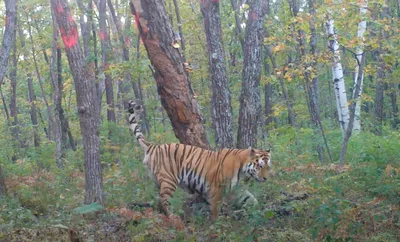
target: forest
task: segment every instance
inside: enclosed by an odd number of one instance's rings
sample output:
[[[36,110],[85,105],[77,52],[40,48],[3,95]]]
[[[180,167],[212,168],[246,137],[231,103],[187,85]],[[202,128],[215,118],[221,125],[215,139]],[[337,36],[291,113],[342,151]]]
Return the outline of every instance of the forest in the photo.
[[[339,241],[400,241],[400,40],[400,0],[71,0],[1,0],[0,9],[0,241]],[[213,222],[207,201],[178,188],[169,202],[170,215],[162,214],[158,206],[159,190],[144,161],[147,142],[157,145],[172,143],[220,152],[227,149],[237,149],[250,155],[253,148],[269,153],[267,180],[263,182],[250,179],[232,180],[234,197],[224,193],[217,219]],[[131,99],[140,107],[140,123],[133,125],[130,112]],[[169,155],[159,157],[164,166],[173,165]],[[207,156],[201,155],[197,159],[206,163]]]

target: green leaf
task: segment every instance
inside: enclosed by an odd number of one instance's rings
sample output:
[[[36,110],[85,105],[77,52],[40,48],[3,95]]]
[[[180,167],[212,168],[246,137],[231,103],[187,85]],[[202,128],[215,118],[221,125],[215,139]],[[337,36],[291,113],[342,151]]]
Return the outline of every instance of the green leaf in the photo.
[[[57,225],[53,225],[51,226],[55,228],[68,229],[68,227],[64,225],[60,224],[55,224]]]
[[[267,210],[264,215],[265,218],[268,219],[272,218],[274,216],[274,212],[271,210]]]
[[[80,214],[85,214],[102,210],[104,207],[100,204],[96,203],[92,203],[90,204],[84,205],[76,208],[72,211],[75,213]]]

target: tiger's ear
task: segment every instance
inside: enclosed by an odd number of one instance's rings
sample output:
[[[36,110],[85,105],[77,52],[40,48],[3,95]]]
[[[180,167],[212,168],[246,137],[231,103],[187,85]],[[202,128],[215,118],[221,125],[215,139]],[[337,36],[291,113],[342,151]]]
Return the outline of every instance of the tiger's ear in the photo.
[[[248,151],[249,157],[254,156],[256,152],[255,152],[254,148],[253,150],[251,146],[249,146]]]
[[[266,152],[271,152],[271,149],[267,149]]]

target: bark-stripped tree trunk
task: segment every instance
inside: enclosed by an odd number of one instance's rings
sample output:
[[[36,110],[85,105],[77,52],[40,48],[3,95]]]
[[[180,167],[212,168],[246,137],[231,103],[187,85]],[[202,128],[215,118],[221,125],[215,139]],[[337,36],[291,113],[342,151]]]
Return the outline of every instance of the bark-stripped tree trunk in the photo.
[[[349,118],[349,111],[346,92],[342,66],[341,61],[339,45],[336,34],[334,30],[334,21],[332,17],[328,17],[327,25],[327,29],[329,37],[328,45],[333,55],[332,70],[333,76],[334,90],[337,107],[338,114],[338,118],[342,132],[343,136],[344,136],[348,126]]]
[[[211,103],[212,111],[213,126],[215,130],[215,141],[217,148],[231,148],[234,146],[234,142],[232,124],[232,113],[231,100],[227,75],[226,70],[225,54],[223,46],[221,23],[219,15],[220,13],[219,2],[211,0],[201,0],[201,10],[204,20],[204,26],[207,42],[208,49],[209,69],[212,86],[212,99]]]
[[[109,35],[106,24],[106,0],[100,0],[99,5],[99,22],[100,30],[99,35],[101,43],[102,63],[102,71],[105,77],[105,90],[106,94],[107,112],[107,120],[114,123],[116,122],[115,111],[114,96],[113,85],[112,81],[111,76],[108,72],[109,65],[111,52]]]
[[[39,147],[40,145],[40,136],[39,138],[37,127],[38,129],[38,122],[37,117],[36,106],[35,101],[36,103],[36,98],[34,92],[33,87],[31,74],[28,73],[27,75],[28,83],[28,90],[30,106],[31,106],[30,114],[33,127],[33,133],[34,145],[35,147]]]
[[[47,96],[44,89],[43,83],[39,69],[36,58],[36,52],[31,29],[31,24],[28,24],[28,29],[29,37],[31,42],[31,46],[32,56],[35,68],[37,79],[38,77],[39,84],[41,91],[41,95],[46,107],[48,119],[48,138],[49,140],[53,140],[53,132],[54,134],[53,126],[54,120],[50,105],[47,99]]]
[[[94,74],[90,65],[86,63],[82,51],[79,40],[79,36],[77,28],[70,11],[68,4],[66,0],[51,0],[51,4],[57,21],[73,77],[75,86],[78,113],[83,140],[85,163],[85,204],[96,202],[103,204],[104,201],[102,183],[102,176],[100,160],[100,142],[98,134],[99,118],[96,108],[96,96],[94,82],[95,81]]]
[[[134,0],[130,2],[132,14],[135,16],[138,27],[149,58],[155,70],[154,75],[157,84],[158,92],[161,98],[161,103],[167,112],[172,124],[176,136],[182,143],[199,146],[205,148],[209,148],[205,130],[201,121],[203,121],[198,103],[193,94],[187,74],[184,68],[184,63],[179,50],[173,46],[174,40],[172,27],[165,8],[165,2],[162,0]]]
[[[366,0],[362,0],[360,3],[360,13],[362,20],[358,25],[357,38],[361,39],[361,43],[356,49],[356,58],[357,64],[355,69],[354,82],[354,91],[358,78],[359,68],[361,60],[361,55],[363,54],[364,48],[364,33],[366,29],[366,24],[365,16],[367,11],[368,1]],[[360,73],[362,74],[361,78],[361,82],[360,93],[356,94],[355,94],[353,90],[353,100],[355,96],[356,96],[360,97],[356,100],[355,113],[355,118],[353,127],[353,131],[357,134],[361,131],[361,117],[360,119],[361,111],[361,96],[363,88],[363,85],[364,73]]]
[[[0,51],[0,89],[3,82],[3,79],[7,68],[8,62],[9,57],[11,50],[15,44],[15,40],[16,18],[16,2],[18,1],[12,0],[5,0],[6,14],[6,19],[9,21],[6,21],[5,28],[3,35],[2,44]],[[4,175],[1,163],[0,161],[0,198],[6,194],[6,188]],[[2,93],[1,94],[3,103],[5,104],[4,99]],[[7,110],[7,108],[4,109]],[[8,118],[8,113],[7,116]]]
[[[255,147],[257,144],[257,133],[261,115],[260,83],[262,65],[262,48],[264,37],[264,6],[265,2],[262,0],[248,0],[249,8],[248,18],[246,24],[245,48],[243,49],[244,55],[244,67],[242,77],[242,86],[240,98],[240,105],[237,144],[237,148],[247,148],[250,146]]]

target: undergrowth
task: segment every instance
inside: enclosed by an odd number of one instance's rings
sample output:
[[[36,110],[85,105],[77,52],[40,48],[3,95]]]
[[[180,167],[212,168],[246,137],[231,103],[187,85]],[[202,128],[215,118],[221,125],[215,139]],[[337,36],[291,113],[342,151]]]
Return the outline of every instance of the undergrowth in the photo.
[[[251,208],[235,210],[224,206],[219,219],[214,223],[210,222],[208,208],[203,204],[188,205],[188,195],[179,189],[170,203],[175,216],[169,219],[155,211],[156,189],[142,163],[142,151],[129,134],[118,127],[114,127],[119,139],[108,139],[106,132],[102,133],[102,158],[104,190],[106,198],[104,209],[93,209],[96,207],[82,207],[84,196],[84,177],[82,152],[67,151],[64,160],[65,170],[59,170],[54,163],[54,144],[42,144],[41,148],[25,150],[24,156],[13,162],[7,159],[11,151],[1,150],[0,154],[5,172],[8,195],[0,200],[0,241],[70,241],[76,238],[86,241],[268,241],[400,241],[400,132],[387,132],[382,137],[365,132],[351,138],[346,159],[346,165],[337,173],[337,163],[328,162],[328,156],[322,164],[313,150],[314,144],[321,141],[314,138],[313,130],[307,129],[294,130],[288,127],[280,128],[269,134],[267,145],[272,148],[274,171],[266,183],[251,182],[241,185],[257,197],[259,203]],[[327,130],[328,141],[334,161],[338,160],[341,144],[341,133],[336,129]],[[153,134],[151,139],[158,143],[175,141],[171,136]]]

